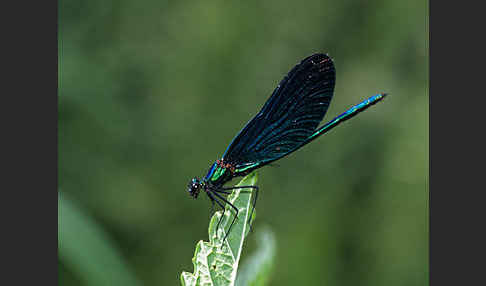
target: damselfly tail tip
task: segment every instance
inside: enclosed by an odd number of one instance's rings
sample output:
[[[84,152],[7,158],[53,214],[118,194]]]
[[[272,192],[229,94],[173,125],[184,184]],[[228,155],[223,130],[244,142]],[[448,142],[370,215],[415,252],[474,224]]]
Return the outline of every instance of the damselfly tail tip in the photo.
[[[388,93],[379,93],[374,97],[377,97],[377,101],[381,101],[382,100],[387,96],[390,94]]]
[[[383,100],[384,100],[384,98],[389,94],[387,93],[378,93],[368,99],[370,100],[369,104],[372,105],[373,105]]]

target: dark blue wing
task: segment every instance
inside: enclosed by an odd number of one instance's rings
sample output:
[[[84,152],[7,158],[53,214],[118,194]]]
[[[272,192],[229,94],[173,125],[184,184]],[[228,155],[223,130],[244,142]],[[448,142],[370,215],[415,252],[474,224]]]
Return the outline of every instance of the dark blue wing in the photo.
[[[296,65],[280,83],[258,114],[251,120],[247,124],[232,141],[223,156],[224,161],[232,164],[239,170],[245,170],[249,167],[256,167],[284,156],[299,147],[308,137],[312,135],[324,116],[329,106],[333,93],[335,82],[335,69],[332,61],[326,54],[315,54],[306,58]]]

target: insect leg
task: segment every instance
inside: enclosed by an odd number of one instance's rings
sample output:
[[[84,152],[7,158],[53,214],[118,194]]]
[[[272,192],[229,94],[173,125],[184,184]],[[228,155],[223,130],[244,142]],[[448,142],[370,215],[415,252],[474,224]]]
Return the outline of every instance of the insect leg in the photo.
[[[251,188],[256,189],[259,187],[255,186],[235,186],[233,187],[225,187],[221,188],[218,190],[215,191],[218,192],[222,192],[222,191],[219,190],[231,190],[236,189]],[[228,193],[226,192],[224,192],[224,193]]]
[[[255,190],[254,198],[253,202],[253,206],[247,223],[248,223],[250,227],[250,231],[252,231],[252,228],[251,221],[254,210],[255,209],[258,195],[259,188],[255,186],[254,190]]]
[[[223,201],[227,204],[231,206],[236,212],[236,213],[230,226],[227,233],[226,234],[223,240],[227,240],[226,239],[230,232],[232,227],[235,222],[238,215],[239,211],[235,206],[222,196],[218,194],[218,193],[213,190],[211,190],[213,194]]]
[[[207,193],[211,200],[212,200],[213,204],[214,207],[214,202],[215,200],[217,204],[221,207],[223,211],[216,227],[216,231],[218,229],[221,222],[224,216],[225,211],[225,207],[222,204],[222,203],[212,196],[212,194],[208,192],[209,193]]]
[[[227,194],[231,194],[231,192],[222,191],[221,189],[217,190],[213,190],[214,192]],[[233,188],[236,189],[238,188]]]
[[[219,221],[218,220],[217,228],[218,228],[221,222],[225,212],[225,208],[220,204],[219,204],[222,208],[223,210],[222,215]],[[228,192],[217,190],[212,190],[215,192],[222,193],[227,195],[231,193],[229,192]],[[215,201],[216,199],[213,196],[213,198]],[[210,196],[212,197],[212,195]]]
[[[215,199],[210,195],[208,195],[211,201],[211,205],[210,216],[210,218],[213,213],[214,209],[215,202],[214,204]]]
[[[228,187],[222,188],[219,190],[214,190],[217,192],[224,192],[220,190],[228,190],[250,188],[255,190],[255,194],[253,200],[253,204],[251,212],[247,223],[248,223],[250,227],[250,231],[252,231],[251,219],[255,208],[258,195],[259,187],[257,186],[237,186],[235,187]],[[225,191],[224,193],[226,193]]]

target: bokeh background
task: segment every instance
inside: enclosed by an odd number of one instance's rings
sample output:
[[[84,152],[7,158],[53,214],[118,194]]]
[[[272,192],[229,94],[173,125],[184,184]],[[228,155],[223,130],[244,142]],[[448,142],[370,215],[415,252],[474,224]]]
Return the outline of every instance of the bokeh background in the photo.
[[[115,251],[126,269],[143,285],[178,285],[181,271],[193,271],[191,260],[197,240],[207,240],[210,204],[203,195],[196,201],[187,196],[186,185],[191,177],[204,175],[212,162],[220,157],[233,137],[262,106],[280,80],[300,60],[314,52],[328,52],[335,62],[337,77],[335,95],[324,121],[331,119],[349,107],[378,92],[390,92],[388,98],[309,145],[259,172],[260,193],[254,230],[267,226],[275,233],[277,244],[277,261],[270,285],[428,285],[428,172],[429,168],[428,29],[428,1],[349,1],[196,1],[60,0],[59,5],[59,192],[94,224]],[[90,272],[78,264],[76,256],[59,249],[59,285],[91,285]],[[89,237],[74,235],[70,238],[86,253],[92,252]],[[241,260],[256,248],[255,235],[250,235]],[[84,259],[96,265],[97,258],[88,254]],[[69,233],[84,232],[71,223]],[[109,265],[97,271],[112,271]]]

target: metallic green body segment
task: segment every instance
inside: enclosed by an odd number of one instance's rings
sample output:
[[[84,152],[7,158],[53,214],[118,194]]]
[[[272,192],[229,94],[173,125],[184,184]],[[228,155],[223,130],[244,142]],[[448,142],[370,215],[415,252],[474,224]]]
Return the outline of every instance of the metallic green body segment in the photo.
[[[218,180],[227,170],[226,168],[223,168],[219,166],[217,166],[215,171],[213,173],[211,177],[210,178],[211,182],[212,180],[213,182]]]
[[[255,163],[241,168],[236,169],[236,171],[234,172],[238,173],[243,172],[252,168],[259,165],[259,163]]]

